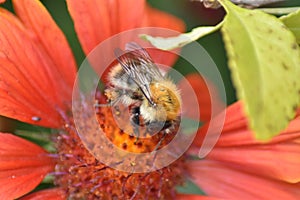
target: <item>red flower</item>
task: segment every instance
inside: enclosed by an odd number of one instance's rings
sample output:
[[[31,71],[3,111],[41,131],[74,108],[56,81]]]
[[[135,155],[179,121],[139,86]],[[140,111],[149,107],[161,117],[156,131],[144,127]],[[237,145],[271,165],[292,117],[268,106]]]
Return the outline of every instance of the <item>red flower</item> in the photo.
[[[151,175],[127,174],[113,169],[100,163],[84,148],[72,126],[72,118],[69,114],[71,106],[71,96],[76,70],[74,58],[64,36],[40,2],[36,0],[13,0],[17,17],[4,9],[0,9],[0,105],[0,114],[9,117],[32,124],[58,129],[61,133],[55,141],[58,147],[58,159],[45,152],[42,148],[30,142],[10,134],[0,133],[0,199],[12,199],[21,197],[34,189],[41,181],[47,173],[52,172],[56,163],[56,170],[66,170],[62,177],[56,177],[57,188],[40,191],[27,195],[21,199],[61,199],[82,197],[78,195],[93,193],[105,198],[101,193],[109,194],[113,191],[126,192],[132,196],[137,194],[130,190],[140,184],[141,188],[137,191],[153,195],[153,190],[160,198],[169,197],[175,186],[186,175],[180,161]],[[238,103],[228,109],[225,126],[216,147],[205,159],[196,161],[188,161],[188,171],[197,184],[211,197],[192,195],[177,195],[176,199],[217,199],[213,197],[236,199],[244,198],[249,199],[267,199],[270,194],[272,199],[279,197],[286,199],[296,199],[299,195],[299,181],[300,177],[298,166],[300,162],[298,117],[283,134],[275,138],[271,143],[261,144],[251,138],[252,133],[247,129],[246,119],[242,114]],[[74,20],[75,27],[81,43],[86,54],[100,42],[121,31],[143,26],[161,26],[183,31],[183,23],[172,16],[149,7],[144,1],[119,1],[95,0],[93,1],[67,1],[70,12]],[[207,91],[207,86],[202,87],[203,80],[197,76],[192,75],[186,79],[199,91],[199,85],[203,93],[199,103],[205,114],[200,116],[206,120],[210,120],[210,97]],[[200,130],[190,154],[201,145],[202,132]],[[107,126],[108,130],[119,131],[116,127]],[[119,184],[123,185],[122,190],[113,187]],[[190,100],[184,96],[183,102]],[[89,125],[88,120],[82,122]],[[203,109],[208,103],[207,110]]]
[[[238,102],[228,107],[226,114],[226,118],[222,133],[217,143],[213,149],[204,160],[192,161],[189,165],[189,169],[196,184],[203,189],[206,194],[217,197],[229,199],[298,199],[300,194],[300,120],[299,116],[294,119],[290,124],[287,129],[267,143],[261,143],[253,138],[253,133],[249,130],[247,119],[243,112],[242,103]],[[195,142],[193,148],[198,148],[200,147],[203,136],[207,129],[208,124],[201,129]],[[217,123],[218,116],[210,123]],[[208,137],[213,137],[214,133],[213,131]],[[194,153],[195,149],[191,149]]]

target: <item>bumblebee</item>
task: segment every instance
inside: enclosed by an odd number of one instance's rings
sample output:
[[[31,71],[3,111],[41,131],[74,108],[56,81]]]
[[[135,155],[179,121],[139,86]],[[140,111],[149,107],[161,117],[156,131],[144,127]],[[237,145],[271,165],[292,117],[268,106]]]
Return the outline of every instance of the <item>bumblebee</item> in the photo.
[[[178,123],[181,107],[181,99],[179,91],[174,83],[168,78],[162,75],[158,68],[146,50],[136,43],[132,42],[126,44],[124,51],[118,48],[114,52],[119,64],[113,67],[108,75],[109,87],[104,91],[111,105],[114,106],[119,100],[122,104],[131,108],[131,124],[135,127],[134,131],[137,137],[139,136],[138,129],[142,121],[150,132],[162,130],[166,133],[170,133],[174,123]],[[161,130],[156,129],[161,126]]]

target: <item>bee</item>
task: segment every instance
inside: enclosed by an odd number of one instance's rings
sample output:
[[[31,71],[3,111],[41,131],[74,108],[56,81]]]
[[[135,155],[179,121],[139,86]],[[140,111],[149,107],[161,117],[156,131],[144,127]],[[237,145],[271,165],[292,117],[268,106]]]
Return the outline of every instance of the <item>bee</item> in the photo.
[[[138,138],[139,134],[138,128],[141,124],[143,122],[147,128],[147,131],[151,132],[163,130],[166,133],[171,133],[175,123],[178,123],[181,107],[181,99],[179,91],[174,83],[167,77],[162,75],[162,74],[146,50],[136,43],[134,42],[126,43],[125,52],[117,47],[114,52],[119,64],[113,67],[109,73],[108,78],[110,85],[105,91],[106,96],[108,97],[109,101],[112,106],[116,104],[116,102],[121,102],[122,104],[131,108],[131,114],[130,121],[134,128],[134,133]],[[156,130],[160,127],[160,130]]]

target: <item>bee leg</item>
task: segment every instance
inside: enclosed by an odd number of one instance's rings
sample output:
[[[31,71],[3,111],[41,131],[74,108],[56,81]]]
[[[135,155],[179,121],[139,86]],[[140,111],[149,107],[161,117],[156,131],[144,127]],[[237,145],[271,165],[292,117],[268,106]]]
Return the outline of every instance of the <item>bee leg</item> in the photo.
[[[98,108],[103,107],[112,107],[118,103],[121,99],[122,96],[126,94],[124,90],[112,88],[106,88],[104,92],[104,97],[105,95],[107,99],[107,103],[101,104],[97,99],[94,105],[94,107]]]
[[[148,122],[146,123],[147,129],[148,132],[152,134],[155,134],[161,131],[162,130],[164,130],[164,122],[156,121],[152,122]]]
[[[156,152],[161,145],[167,134],[170,134],[174,128],[172,121],[165,121],[164,125],[162,129],[163,131],[163,135],[159,142],[158,143],[155,148],[152,152],[152,153]],[[162,124],[158,125],[161,126],[161,125]]]
[[[116,98],[107,100],[107,103],[101,104],[97,99],[94,105],[94,107],[98,108],[101,107],[112,107],[117,104],[120,100],[122,95],[121,95],[117,97]]]
[[[167,134],[164,130],[163,135],[157,144],[152,152],[153,155],[158,149],[161,145]]]
[[[170,128],[172,125],[173,124],[172,121],[166,120],[168,121],[165,121],[163,128],[164,129]]]
[[[131,111],[132,113],[130,120],[131,124],[133,128],[134,135],[136,136],[136,143],[138,139],[140,134],[139,132],[140,120],[140,108],[138,107],[133,107]]]

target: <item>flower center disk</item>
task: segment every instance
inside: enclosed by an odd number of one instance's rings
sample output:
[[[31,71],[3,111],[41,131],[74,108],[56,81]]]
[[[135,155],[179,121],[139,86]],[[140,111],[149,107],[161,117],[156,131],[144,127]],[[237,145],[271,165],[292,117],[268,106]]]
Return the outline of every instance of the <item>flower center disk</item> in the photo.
[[[146,199],[170,199],[175,198],[176,192],[175,187],[183,183],[183,178],[185,175],[185,159],[183,156],[168,166],[158,170],[144,173],[136,173],[117,170],[105,164],[98,161],[85,147],[75,131],[75,127],[71,125],[65,128],[65,132],[60,134],[55,140],[57,147],[59,158],[57,162],[55,184],[63,188],[70,199]],[[118,127],[115,121],[111,108],[102,107],[97,110],[97,117],[100,126],[107,138],[117,147],[130,152],[139,153],[151,152],[156,148],[164,133],[159,133],[153,136],[142,138],[136,138],[135,136],[129,135]],[[94,125],[88,123],[91,121],[86,115],[82,115],[82,120],[86,127],[85,131],[92,131],[86,134],[95,137],[95,134],[90,127]],[[169,142],[174,137],[170,133],[161,143],[161,148]],[[111,149],[103,149],[103,152],[113,151]],[[134,163],[130,164],[134,167]]]
[[[127,107],[119,107],[114,109],[107,107],[98,108],[97,115],[99,124],[102,130],[108,139],[117,147],[129,152],[138,153],[146,153],[155,151],[162,148],[166,145],[173,139],[177,132],[180,124],[175,124],[175,128],[172,129],[172,133],[166,133],[161,124],[156,130],[154,125],[151,129],[144,124],[143,125],[143,120],[141,117],[139,118],[140,124],[138,125],[136,130],[134,130],[134,126],[129,122],[130,118]],[[134,133],[136,131],[139,133]]]

